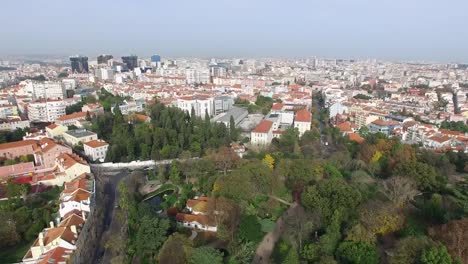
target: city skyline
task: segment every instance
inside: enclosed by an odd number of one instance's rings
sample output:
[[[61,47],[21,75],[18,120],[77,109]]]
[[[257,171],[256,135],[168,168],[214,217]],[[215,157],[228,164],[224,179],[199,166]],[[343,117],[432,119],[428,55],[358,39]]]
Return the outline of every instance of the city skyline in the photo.
[[[92,56],[96,54],[136,54],[144,57],[156,53],[163,54],[167,57],[305,57],[349,58],[356,59],[374,58],[382,60],[411,61],[468,62],[468,54],[465,49],[468,43],[467,35],[468,29],[463,25],[464,13],[468,4],[461,1],[449,1],[450,5],[432,1],[413,1],[409,3],[402,1],[386,1],[375,4],[369,1],[329,1],[325,3],[298,1],[286,4],[278,1],[258,1],[251,3],[244,1],[214,3],[210,1],[175,3],[141,1],[137,4],[129,1],[102,1],[98,3],[83,1],[79,3],[64,3],[55,0],[38,3],[28,0],[3,3],[6,10],[22,12],[9,12],[0,18],[1,23],[7,25],[14,21],[15,26],[1,27],[0,33],[10,41],[2,43],[0,55],[46,54],[67,55],[80,54]]]

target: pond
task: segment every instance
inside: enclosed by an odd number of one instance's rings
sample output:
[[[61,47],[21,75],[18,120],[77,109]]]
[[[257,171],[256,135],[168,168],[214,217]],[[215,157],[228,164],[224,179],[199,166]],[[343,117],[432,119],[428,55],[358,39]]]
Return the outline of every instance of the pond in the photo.
[[[147,203],[151,208],[157,212],[161,211],[161,204],[164,200],[164,195],[169,195],[173,193],[175,191],[173,190],[168,190],[161,193],[150,198],[144,200],[143,202]]]

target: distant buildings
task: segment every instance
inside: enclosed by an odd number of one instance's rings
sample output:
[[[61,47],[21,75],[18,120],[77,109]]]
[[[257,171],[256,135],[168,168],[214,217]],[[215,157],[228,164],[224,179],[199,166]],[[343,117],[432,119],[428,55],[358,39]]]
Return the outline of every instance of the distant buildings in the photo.
[[[126,66],[129,69],[127,70],[133,71],[133,69],[138,67],[138,57],[135,55],[132,55],[128,56],[124,56],[122,57],[122,61]]]
[[[71,67],[73,73],[88,73],[89,71],[88,61],[88,57],[80,56],[73,56],[75,57],[70,57]]]
[[[97,58],[97,63],[100,64],[107,64],[114,58],[112,57],[114,56],[110,55],[102,54],[104,55],[99,55]]]
[[[161,62],[161,56],[156,54],[157,55],[152,55],[151,58],[151,62],[156,62],[154,63]]]

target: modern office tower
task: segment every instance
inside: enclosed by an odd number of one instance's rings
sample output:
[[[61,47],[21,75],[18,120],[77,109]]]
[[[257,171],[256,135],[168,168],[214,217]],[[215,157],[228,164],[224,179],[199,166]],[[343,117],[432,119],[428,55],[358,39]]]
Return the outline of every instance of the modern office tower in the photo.
[[[88,61],[88,57],[80,56],[72,56],[74,57],[70,57],[71,66],[73,74],[74,73],[87,73],[89,72]]]
[[[113,56],[112,55],[108,55],[105,54],[98,56],[97,59],[98,64],[108,64],[109,60],[113,59]]]
[[[156,54],[156,55],[151,56],[151,62],[156,62],[156,63],[161,61],[161,56]]]
[[[134,68],[138,67],[138,57],[135,55],[131,55],[129,56],[123,56],[122,59],[123,63],[126,65],[129,70],[133,70]]]

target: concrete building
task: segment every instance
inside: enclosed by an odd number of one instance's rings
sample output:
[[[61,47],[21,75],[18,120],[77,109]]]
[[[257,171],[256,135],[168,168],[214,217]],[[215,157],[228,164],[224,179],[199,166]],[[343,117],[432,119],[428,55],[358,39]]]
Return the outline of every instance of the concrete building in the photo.
[[[0,119],[6,119],[10,117],[17,116],[18,116],[18,111],[17,106],[10,104],[2,104],[4,105],[0,105]]]
[[[28,119],[32,122],[54,122],[57,118],[66,114],[65,110],[66,106],[65,102],[61,100],[43,100],[39,101],[28,103],[27,109],[28,115]]]
[[[230,122],[231,116],[233,117],[235,125],[239,125],[242,120],[248,115],[248,111],[246,109],[237,107],[232,107],[231,109],[224,113],[222,113],[214,117],[212,120],[214,122],[225,123],[226,127],[230,127]]]
[[[214,112],[214,103],[213,105],[214,100],[213,97],[198,95],[193,95],[195,96],[191,96],[179,97],[175,102],[175,106],[191,114],[193,108],[195,112],[195,116],[204,117],[207,112],[209,116],[213,116]]]
[[[85,155],[89,157],[92,161],[98,160],[102,162],[105,160],[109,145],[109,144],[104,141],[100,140],[94,140],[86,142],[82,145],[84,146]]]
[[[271,141],[273,138],[273,122],[269,120],[262,120],[258,126],[254,128],[251,132],[251,143],[256,146],[264,146],[271,143]]]
[[[55,122],[56,124],[64,126],[70,126],[75,124],[77,120],[78,121],[82,121],[86,120],[88,113],[89,112],[76,112],[68,115],[64,115],[57,118]],[[94,114],[91,111],[89,114],[92,115]]]
[[[298,129],[299,133],[299,136],[302,136],[305,132],[310,130],[311,128],[311,114],[308,110],[304,109],[303,109],[296,112],[294,120],[294,127]]]
[[[120,111],[123,115],[127,115],[131,113],[140,112],[142,112],[143,111],[145,106],[144,101],[139,100],[131,101],[127,101],[125,100],[124,102],[118,105]],[[111,112],[114,113],[115,106],[116,108],[117,106],[115,105],[111,108]]]
[[[228,96],[218,96],[214,98],[214,115],[219,115],[219,114],[227,111],[230,110],[234,103],[234,101],[232,97]]]
[[[77,129],[75,130],[71,130],[63,133],[62,135],[66,143],[72,146],[74,146],[80,143],[85,143],[93,140],[97,140],[97,134],[93,132],[89,131],[85,129]]]
[[[27,82],[26,86],[26,90],[29,95],[34,99],[63,99],[65,96],[65,90],[63,84],[60,82],[47,81],[43,82],[37,82],[33,81],[35,82]]]
[[[88,59],[87,57],[81,56],[72,56],[74,57],[70,57],[71,67],[72,72],[75,73],[87,73],[89,72]]]

